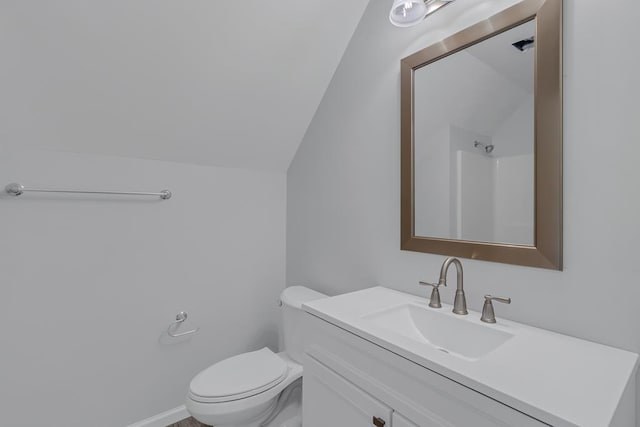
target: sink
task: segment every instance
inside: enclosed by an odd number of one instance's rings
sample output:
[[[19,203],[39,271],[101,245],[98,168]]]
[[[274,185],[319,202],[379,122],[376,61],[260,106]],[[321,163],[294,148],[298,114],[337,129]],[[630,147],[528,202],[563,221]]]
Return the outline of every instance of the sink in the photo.
[[[512,338],[513,334],[496,329],[486,325],[475,323],[469,320],[447,312],[437,311],[427,307],[416,304],[404,304],[389,309],[361,316],[362,321],[381,329],[410,339],[421,344],[429,345],[440,351],[468,360],[476,360],[496,349]]]

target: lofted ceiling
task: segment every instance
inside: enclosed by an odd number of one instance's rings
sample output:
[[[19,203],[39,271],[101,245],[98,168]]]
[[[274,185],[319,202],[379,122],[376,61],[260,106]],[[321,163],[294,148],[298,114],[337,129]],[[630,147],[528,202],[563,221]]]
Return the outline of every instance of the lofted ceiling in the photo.
[[[277,1],[159,0],[1,0],[0,5],[0,51],[4,60],[0,72],[0,143],[57,150],[183,162],[208,165],[286,171],[369,0]]]
[[[414,78],[415,92],[420,95],[415,98],[415,113],[419,120],[417,127],[422,135],[434,135],[451,124],[489,137],[494,135],[516,111],[533,103],[535,48],[522,52],[513,47],[512,43],[531,37],[535,34],[535,21],[529,21],[432,63],[416,71]],[[440,100],[436,105],[434,99]]]

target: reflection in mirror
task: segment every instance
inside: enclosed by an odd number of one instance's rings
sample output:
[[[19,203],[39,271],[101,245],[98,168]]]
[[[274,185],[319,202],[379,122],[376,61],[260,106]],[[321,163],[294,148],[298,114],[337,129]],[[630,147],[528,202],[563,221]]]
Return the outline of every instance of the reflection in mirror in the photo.
[[[401,203],[400,248],[406,250],[562,270],[562,0],[523,0],[518,3],[416,52],[401,60]]]
[[[523,245],[534,245],[535,176],[534,171],[534,96],[535,20],[531,20],[416,70],[414,74],[414,200],[415,236]]]

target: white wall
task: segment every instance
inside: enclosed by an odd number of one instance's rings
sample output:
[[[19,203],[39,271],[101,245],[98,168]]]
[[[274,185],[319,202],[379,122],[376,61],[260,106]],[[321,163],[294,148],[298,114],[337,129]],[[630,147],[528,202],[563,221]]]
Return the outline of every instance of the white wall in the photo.
[[[451,226],[452,202],[450,195],[450,183],[455,181],[448,181],[451,174],[449,142],[451,136],[449,128],[446,124],[430,134],[428,139],[414,145],[414,175],[415,187],[414,192],[415,198],[414,202],[416,215],[415,224],[416,235],[425,236],[441,237],[446,238],[450,236]],[[422,127],[424,122],[420,120],[420,124],[416,123],[416,127]]]
[[[523,154],[525,155],[501,157],[495,159],[495,215],[493,219],[494,223],[494,241],[515,244],[530,245],[534,244],[534,161],[533,154]]]
[[[28,194],[18,197],[0,196],[0,215],[3,225],[0,253],[0,323],[3,329],[0,345],[0,425],[16,427],[42,425],[73,427],[121,427],[182,404],[191,377],[204,367],[231,355],[269,345],[275,348],[277,310],[275,301],[285,282],[285,174],[195,166],[175,163],[52,152],[17,150],[0,145],[0,186],[15,181],[31,186],[158,191],[168,187],[174,194],[169,201],[139,197],[105,197]],[[190,313],[184,328],[201,327],[200,332],[189,339],[169,339],[163,332],[181,309]]]
[[[518,244],[532,245],[534,241],[534,192],[535,188],[534,157],[534,101],[533,96],[527,96],[520,105],[501,125],[493,135],[494,150],[492,154],[496,159],[496,193],[495,241]]]
[[[458,194],[456,210],[459,232],[456,238],[475,241],[494,241],[495,191],[495,168],[493,159],[479,153],[474,153],[467,151],[456,151],[456,160],[458,177],[456,181]]]
[[[447,191],[456,196],[451,197],[450,234],[442,237],[453,238],[462,238],[468,240],[474,240],[489,241],[493,239],[493,222],[489,220],[493,215],[493,207],[494,193],[493,186],[495,174],[492,165],[492,159],[488,157],[482,148],[473,146],[476,141],[486,146],[492,143],[491,137],[454,125],[450,125],[450,137],[448,142],[450,157],[450,181]],[[469,219],[477,220],[480,216],[484,218],[474,225],[470,224]],[[425,188],[424,193],[428,198],[429,190]],[[473,201],[480,201],[480,205]],[[476,212],[479,208],[483,212]],[[467,166],[470,170],[464,170]]]
[[[640,268],[637,245],[640,240],[638,184],[640,180],[640,131],[637,76],[640,72],[640,59],[624,41],[637,40],[637,23],[640,19],[640,3],[630,0],[622,0],[605,9],[596,1],[564,0],[564,272],[463,259],[469,308],[480,310],[483,294],[511,296],[513,304],[496,308],[497,316],[638,352],[640,348]],[[400,124],[399,60],[404,57],[515,2],[511,0],[480,1],[457,0],[412,29],[393,28],[387,21],[389,1],[371,1],[288,172],[287,284],[305,283],[327,293],[346,292],[379,284],[415,294],[426,293],[417,280],[435,280],[444,256],[400,251],[400,151],[399,146]],[[454,293],[445,291],[442,298],[450,304]]]
[[[482,134],[491,135],[522,102],[529,95],[524,89],[513,83],[510,79],[465,50],[446,57],[417,70],[414,74],[415,95],[414,100],[414,116],[421,126],[415,128],[415,140],[420,143],[429,142],[430,131],[451,124]]]
[[[497,157],[527,154],[533,154],[534,148],[534,100],[532,95],[524,98],[521,102],[513,111],[499,126],[492,135],[492,142],[494,145],[494,150],[492,154]]]

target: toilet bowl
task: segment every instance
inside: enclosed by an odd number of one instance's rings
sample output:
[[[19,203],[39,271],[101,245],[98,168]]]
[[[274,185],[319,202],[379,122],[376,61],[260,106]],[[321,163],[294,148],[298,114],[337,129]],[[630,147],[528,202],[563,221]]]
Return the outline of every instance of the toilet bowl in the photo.
[[[186,401],[186,408],[194,418],[204,424],[219,427],[260,427],[274,426],[301,427],[301,381],[303,369],[300,363],[303,351],[302,335],[299,331],[303,313],[300,306],[305,302],[326,297],[325,295],[301,286],[286,288],[281,295],[282,327],[285,351],[276,354],[267,348],[234,356],[216,363],[197,374],[191,382]]]

